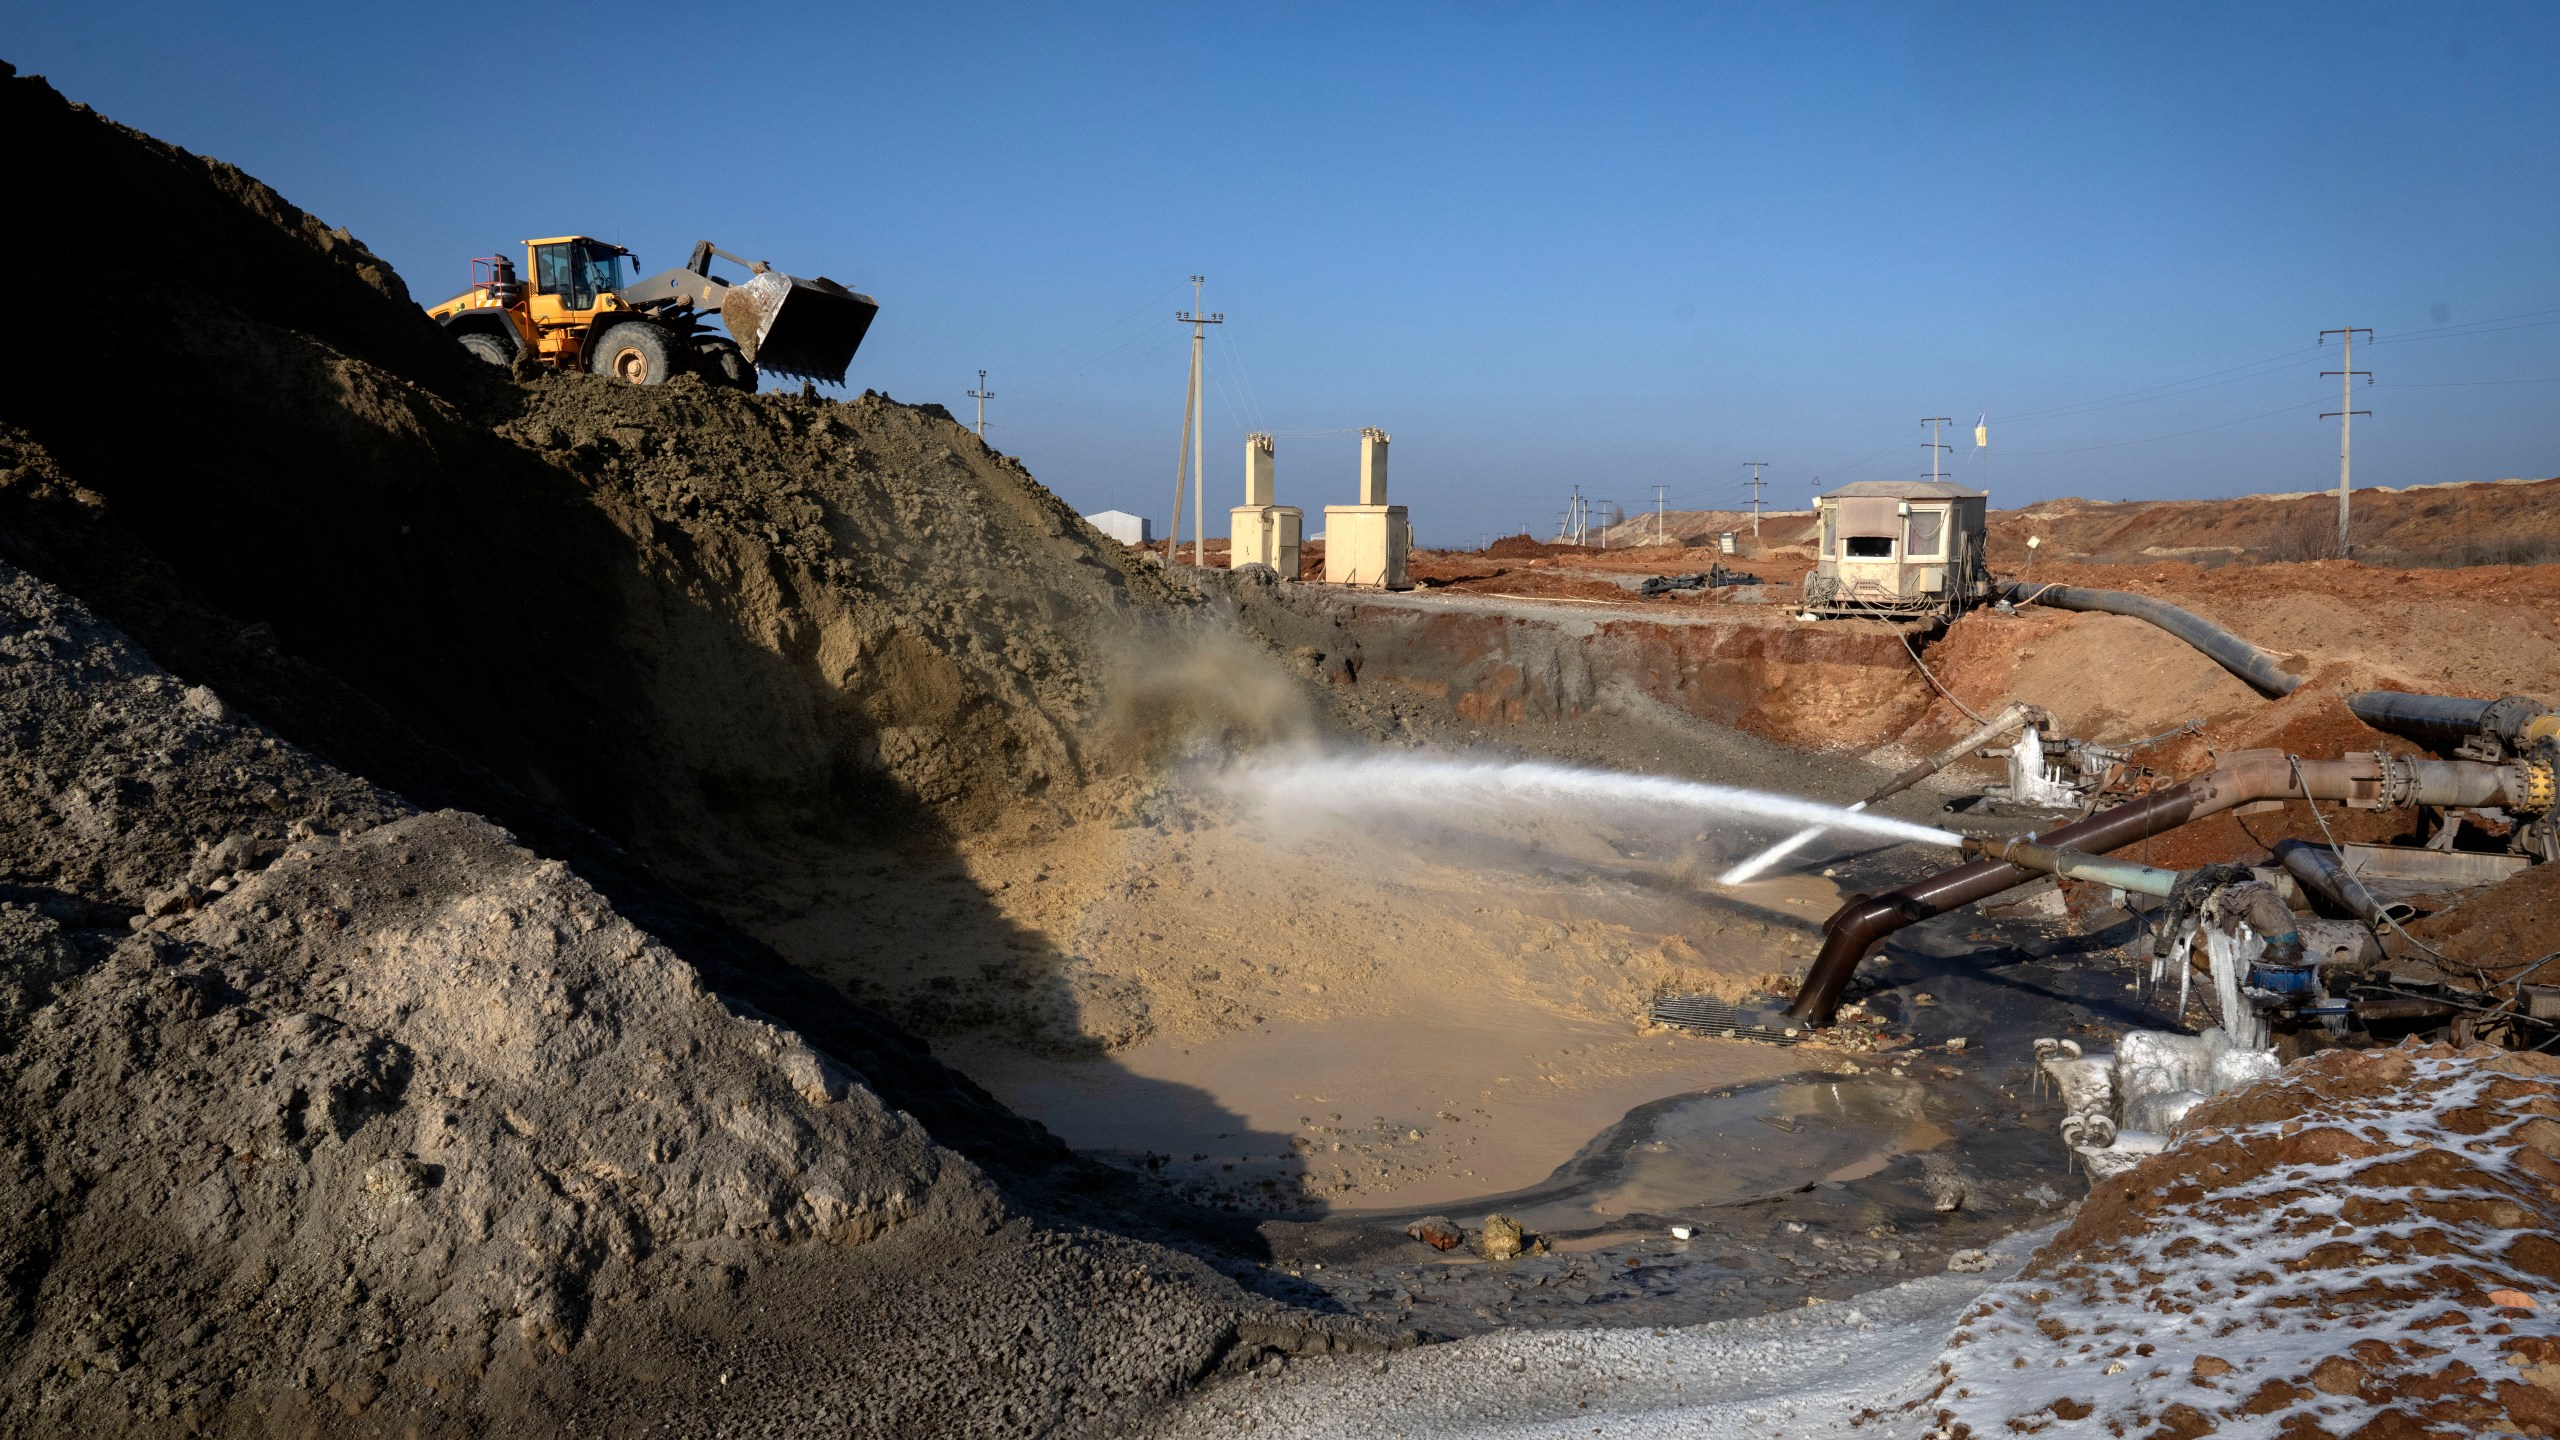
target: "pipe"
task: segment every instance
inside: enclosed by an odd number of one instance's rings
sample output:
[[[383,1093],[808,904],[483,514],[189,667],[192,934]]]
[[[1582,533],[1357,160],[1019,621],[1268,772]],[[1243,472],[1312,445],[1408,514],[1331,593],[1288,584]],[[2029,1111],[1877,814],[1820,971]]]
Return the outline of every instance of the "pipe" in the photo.
[[[2162,898],[2169,897],[2181,876],[2177,871],[2037,843],[2026,839],[2006,840],[1966,836],[1960,847],[1965,853],[1989,860],[2006,861],[2021,867],[2062,877],[2109,885],[2119,889]]]
[[[2457,741],[2477,733],[2493,702],[2463,698],[2384,691],[2358,693],[2348,697],[2348,706],[2358,719],[2374,729],[2420,739]]]
[[[2386,923],[2399,923],[2415,917],[2417,911],[2405,903],[2379,901],[2345,870],[2337,853],[2328,847],[2292,839],[2279,840],[2273,849],[2278,860],[2298,881],[2356,917],[2365,924],[2378,929]]]
[[[2131,593],[2055,585],[2033,587],[2011,581],[2000,588],[2000,598],[2013,605],[2038,604],[2069,610],[2113,613],[2144,620],[2180,638],[2264,694],[2278,698],[2289,694],[2303,682],[2303,677],[2284,671],[2281,657],[2198,615],[2163,601]]]
[[[2037,839],[2041,845],[2102,854],[2216,813],[2259,800],[2323,799],[2376,808],[2386,805],[2474,803],[2440,798],[2439,782],[2457,793],[2469,793],[2487,776],[2504,792],[2511,778],[2519,789],[2527,782],[2520,771],[2474,762],[2436,762],[2455,774],[2416,776],[2401,769],[2404,764],[2370,752],[2332,761],[2301,760],[2272,749],[2237,752],[2207,774],[2061,827]],[[1785,1015],[1813,1026],[1829,1025],[1850,978],[1871,948],[1901,928],[2026,883],[2036,873],[2009,861],[1982,860],[1934,875],[1882,895],[1851,901],[1826,921],[1824,943]]]
[[[2046,711],[2024,702],[2013,702],[1965,736],[1933,756],[1901,772],[1876,791],[1846,808],[1859,813],[1913,786],[1998,735],[2034,720],[2050,721]],[[1807,827],[1736,865],[1717,878],[1720,885],[1738,885],[1755,878],[1825,833],[1823,826]]]
[[[2514,695],[2494,701],[2389,691],[2371,691],[2348,696],[2349,709],[2371,728],[2426,742],[2434,748],[2448,748],[2483,732],[2494,736],[2511,750],[2524,750],[2545,737],[2560,736],[2560,716],[2530,697]]]
[[[1860,803],[1857,809],[1871,807],[1915,785],[1998,736],[2034,720],[2050,723],[2050,717],[2041,707],[2014,701],[1975,729],[1934,755],[1903,771]]]

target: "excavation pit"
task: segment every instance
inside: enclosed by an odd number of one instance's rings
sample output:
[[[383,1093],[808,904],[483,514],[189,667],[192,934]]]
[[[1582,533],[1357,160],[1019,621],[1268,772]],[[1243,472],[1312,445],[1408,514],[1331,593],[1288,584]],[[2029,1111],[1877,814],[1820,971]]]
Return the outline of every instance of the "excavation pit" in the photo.
[[[1298,1216],[1435,1207],[1537,1188],[1631,1115],[1672,1100],[1836,1067],[1836,1051],[1783,1049],[1652,1024],[1651,1005],[1669,994],[1764,998],[1802,963],[1839,894],[1831,882],[1801,871],[1725,887],[1711,877],[1771,832],[1653,796],[1616,794],[1655,777],[1607,776],[1595,794],[1577,798],[1567,771],[1483,774],[1485,762],[1385,757],[1390,765],[1443,766],[1421,775],[1365,770],[1356,754],[1286,770],[1198,776],[1162,805],[1166,823],[1117,829],[1085,827],[1008,854],[999,895],[1029,894],[1022,923],[1046,923],[1086,1035],[1115,1038],[1105,1054],[1036,1053],[1000,1034],[950,1035],[935,1046],[943,1058],[1079,1150],[1150,1173],[1187,1198],[1246,1213]],[[1297,786],[1348,774],[1370,787],[1415,782],[1435,803],[1379,809]]]

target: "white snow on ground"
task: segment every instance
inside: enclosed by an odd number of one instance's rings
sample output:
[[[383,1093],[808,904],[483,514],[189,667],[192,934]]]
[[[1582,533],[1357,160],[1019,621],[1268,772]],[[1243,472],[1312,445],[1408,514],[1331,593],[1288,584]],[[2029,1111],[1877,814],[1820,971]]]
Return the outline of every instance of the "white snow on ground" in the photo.
[[[2549,1284],[2506,1252],[2512,1240],[2536,1227],[2535,1180],[2518,1166],[2527,1126],[2549,1127],[2550,1082],[2484,1065],[2472,1056],[2361,1052],[2370,1068],[2398,1061],[2407,1071],[2363,1094],[2314,1082],[2348,1068],[2358,1054],[2291,1068],[2273,1086],[2306,1097],[2265,1122],[2213,1127],[2178,1140],[2176,1155],[2227,1156],[2211,1189],[2164,1168],[2136,1172],[2131,1201],[2163,1200],[2123,1237],[2047,1265],[2037,1278],[1996,1287],[1949,1342],[1948,1391],[1934,1407],[1980,1436],[2009,1434],[2070,1415],[2077,1433],[2145,1434],[2171,1406],[2185,1404],[2222,1435],[2351,1434],[2390,1410],[2416,1434],[2484,1433],[2455,1422],[2430,1422],[2421,1433],[2409,1415],[2429,1376],[2513,1377],[2518,1337],[2554,1334],[2531,1293]],[[2220,1384],[2197,1379],[2199,1362],[2221,1367]],[[2356,1341],[2366,1342],[2356,1364],[2343,1358]]]
[[[1208,1389],[1148,1432],[1161,1438],[1253,1436],[1260,1440],[1385,1440],[1529,1440],[1533,1437],[1637,1437],[1917,1440],[1936,1423],[1929,1408],[1894,1409],[1929,1392],[1947,1335],[1986,1288],[2012,1275],[2054,1231],[2049,1227],[2001,1242],[1986,1273],[1927,1277],[1838,1302],[1748,1319],[1664,1331],[1627,1329],[1506,1331],[1393,1355],[1301,1362],[1279,1378],[1230,1381]],[[1883,1411],[1854,1429],[1858,1415]]]

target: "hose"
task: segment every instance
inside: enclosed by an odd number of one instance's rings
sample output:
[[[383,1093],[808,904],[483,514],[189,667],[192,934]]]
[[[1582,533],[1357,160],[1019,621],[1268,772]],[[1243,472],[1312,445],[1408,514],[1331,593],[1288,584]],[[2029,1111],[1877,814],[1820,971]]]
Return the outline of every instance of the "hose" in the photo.
[[[2183,640],[2270,698],[2281,698],[2300,686],[2304,678],[2284,671],[2280,657],[2249,642],[2237,634],[2176,605],[2133,593],[2055,585],[2033,587],[2010,581],[2000,587],[2000,597],[2012,605],[2038,604],[2067,610],[2112,613],[2144,620]]]

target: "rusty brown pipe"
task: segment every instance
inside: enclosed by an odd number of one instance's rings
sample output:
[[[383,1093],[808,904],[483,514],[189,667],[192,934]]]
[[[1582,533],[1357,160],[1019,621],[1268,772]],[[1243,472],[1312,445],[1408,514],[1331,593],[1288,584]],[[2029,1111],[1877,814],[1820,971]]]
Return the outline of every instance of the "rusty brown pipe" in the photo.
[[[2372,808],[2385,804],[2477,804],[2466,798],[2498,774],[2497,767],[2471,762],[2431,762],[2423,771],[2372,753],[2330,761],[2297,760],[2276,749],[2237,752],[2209,773],[2036,837],[2040,844],[2100,855],[2204,817],[2254,801],[2307,798],[2340,801]],[[1842,907],[1826,922],[1824,943],[1785,1014],[1811,1026],[1828,1026],[1857,967],[1882,938],[1907,926],[2032,881],[2042,873],[2001,861],[1978,861]]]

